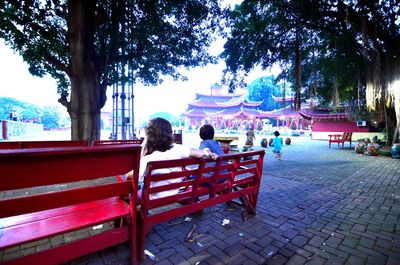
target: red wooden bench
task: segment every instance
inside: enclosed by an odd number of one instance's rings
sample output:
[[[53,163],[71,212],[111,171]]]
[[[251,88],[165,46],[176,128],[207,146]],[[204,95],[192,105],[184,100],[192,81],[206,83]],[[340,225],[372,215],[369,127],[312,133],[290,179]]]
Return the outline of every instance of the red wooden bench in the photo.
[[[38,148],[55,147],[59,147],[80,146],[88,146],[88,142],[85,140],[72,141],[64,140],[59,140],[57,141],[1,141],[0,144],[0,149],[11,149],[32,148]]]
[[[104,145],[124,144],[139,144],[139,145],[144,141],[140,139],[128,139],[126,140],[97,140],[93,141],[93,146]]]
[[[143,186],[141,191],[139,191],[140,208],[138,216],[138,253],[140,259],[144,259],[145,238],[155,224],[193,213],[211,206],[231,201],[243,207],[244,211],[244,216],[246,219],[248,214],[255,215],[263,164],[264,150],[223,155],[215,161],[208,159],[197,159],[191,158],[166,161],[158,161],[149,163],[147,167]],[[155,198],[157,193],[169,191],[181,188],[181,192],[175,194],[170,196]],[[150,185],[153,182],[169,180],[182,177],[182,181],[175,183],[157,186],[161,183]],[[170,167],[178,169],[178,172],[159,173]]]
[[[352,132],[345,132],[341,134],[332,134],[328,135],[329,137],[329,148],[331,147],[331,143],[338,143],[338,147],[340,143],[342,144],[342,148],[344,148],[344,142],[348,141],[349,143],[350,141],[350,146],[351,148],[352,140]]]
[[[136,264],[136,208],[137,186],[130,181],[116,182],[114,177],[108,177],[126,173],[133,169],[138,172],[140,153],[141,148],[137,145],[113,145],[109,146],[79,147],[32,148],[28,149],[0,150],[0,192],[5,191],[19,193],[21,188],[23,196],[2,198],[0,202],[0,251],[24,244],[87,228],[93,232],[93,226],[115,222],[116,225],[105,231],[100,230],[93,235],[57,246],[12,260],[2,260],[7,264],[59,264],[125,242],[129,242],[131,249],[131,263]],[[35,189],[28,189],[44,185],[53,185],[44,187],[44,191],[52,188],[52,192],[32,194]],[[83,184],[78,185],[76,181],[84,181]],[[61,183],[66,188],[60,190]]]

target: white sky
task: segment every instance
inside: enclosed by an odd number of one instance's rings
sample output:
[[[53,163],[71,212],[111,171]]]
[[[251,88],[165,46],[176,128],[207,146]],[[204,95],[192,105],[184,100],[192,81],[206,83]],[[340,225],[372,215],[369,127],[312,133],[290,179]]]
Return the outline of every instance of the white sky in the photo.
[[[164,81],[161,85],[154,87],[145,87],[141,84],[136,84],[134,88],[135,100],[135,117],[137,121],[141,119],[146,120],[149,115],[156,112],[166,111],[178,116],[187,109],[188,103],[194,99],[195,93],[197,91],[209,89],[212,84],[221,82],[222,74],[225,64],[222,62],[216,65],[209,65],[203,68],[198,67],[184,72],[189,79],[188,81],[178,81],[174,82],[171,77],[166,77]],[[29,73],[27,64],[23,62],[22,57],[15,53],[0,39],[0,97],[11,97],[23,101],[43,106],[44,105],[61,106],[57,101],[60,96],[57,94],[56,81],[49,76],[42,78],[34,77]],[[263,71],[258,67],[245,78],[245,82],[249,83],[255,79],[270,74],[270,71]],[[223,50],[223,41],[218,41],[211,48],[212,54],[217,54]],[[112,106],[112,88],[109,88],[109,94],[105,109],[111,110]]]

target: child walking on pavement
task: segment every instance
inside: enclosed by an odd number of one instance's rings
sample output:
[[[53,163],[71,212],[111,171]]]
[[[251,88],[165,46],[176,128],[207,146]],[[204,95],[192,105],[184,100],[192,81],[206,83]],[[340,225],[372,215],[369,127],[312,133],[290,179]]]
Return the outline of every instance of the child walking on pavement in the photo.
[[[283,142],[282,138],[280,137],[280,133],[277,131],[274,132],[275,137],[272,143],[273,149],[273,153],[277,155],[278,160],[281,160],[281,150]]]

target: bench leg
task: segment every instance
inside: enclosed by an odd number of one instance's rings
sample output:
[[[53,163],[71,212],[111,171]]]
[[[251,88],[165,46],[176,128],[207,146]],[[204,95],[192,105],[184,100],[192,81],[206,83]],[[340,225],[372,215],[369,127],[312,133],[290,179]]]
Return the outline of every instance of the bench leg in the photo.
[[[137,227],[137,252],[139,260],[144,261],[146,258],[144,253],[145,247],[145,240],[149,230],[150,230],[141,219],[142,218],[138,218],[138,223],[136,227]]]
[[[255,215],[256,215],[256,208],[255,210],[256,205],[256,201],[257,197],[255,194],[251,194],[247,195],[241,193],[241,195],[239,198],[239,199],[241,202],[244,209],[244,214],[243,218],[245,222],[248,218],[248,214]]]
[[[137,265],[137,246],[136,239],[137,241],[136,233],[137,229],[136,227],[136,223],[132,222],[130,222],[128,226],[128,228],[130,232],[130,239],[129,246],[131,253],[131,264],[136,265]]]

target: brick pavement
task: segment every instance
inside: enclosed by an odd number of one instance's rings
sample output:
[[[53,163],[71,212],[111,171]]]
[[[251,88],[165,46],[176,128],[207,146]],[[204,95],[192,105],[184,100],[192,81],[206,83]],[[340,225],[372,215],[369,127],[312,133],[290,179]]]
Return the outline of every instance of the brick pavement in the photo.
[[[400,264],[400,160],[382,156],[374,157],[355,154],[351,148],[340,149],[334,146],[329,150],[327,141],[313,141],[302,138],[292,138],[292,145],[283,147],[283,161],[278,161],[272,154],[271,148],[267,148],[262,184],[256,216],[245,222],[242,221],[241,209],[228,210],[224,204],[205,210],[201,217],[193,217],[190,223],[181,218],[155,226],[147,239],[146,248],[158,258],[157,263],[149,259],[139,264],[289,264],[385,264],[389,265]],[[128,247],[123,245],[76,260],[70,264],[128,264]],[[186,235],[193,225],[197,225],[195,241],[191,243],[185,242]],[[62,240],[56,238],[41,243],[38,247]],[[223,219],[229,219],[231,224],[228,228],[221,225]],[[29,246],[17,252],[30,252],[33,246]],[[3,257],[8,253],[0,253]]]

